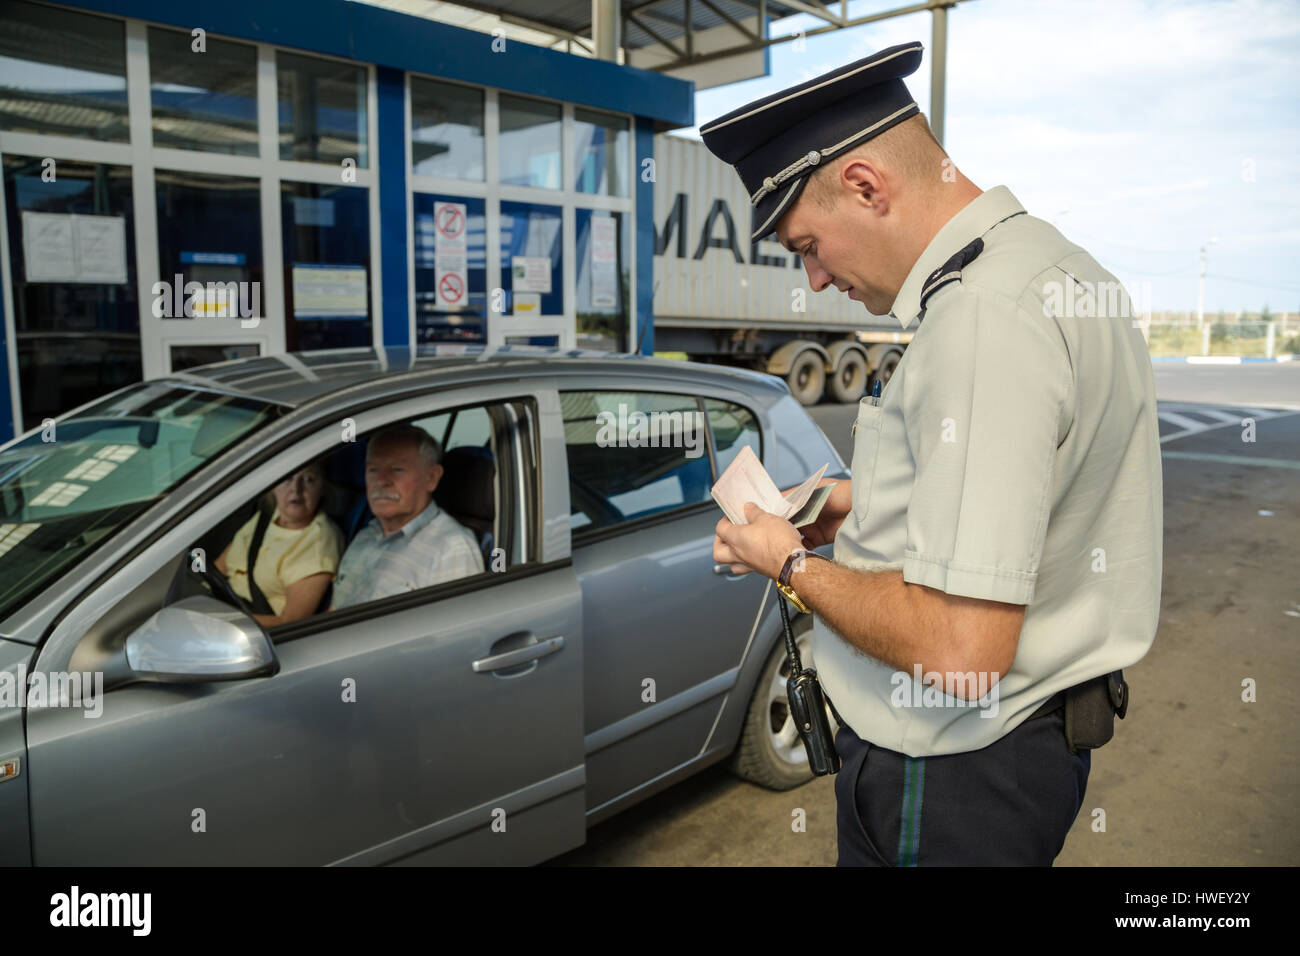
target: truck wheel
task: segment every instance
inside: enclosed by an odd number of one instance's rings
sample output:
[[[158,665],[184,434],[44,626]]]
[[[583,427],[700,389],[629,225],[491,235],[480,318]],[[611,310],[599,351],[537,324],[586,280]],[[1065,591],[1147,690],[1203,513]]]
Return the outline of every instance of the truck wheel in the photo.
[[[757,682],[742,730],[740,741],[731,759],[730,768],[737,776],[773,790],[788,790],[812,779],[804,746],[791,717],[786,690],[786,679],[790,673],[783,640],[778,640]],[[804,668],[813,666],[811,646],[813,621],[811,615],[799,615],[791,624]],[[839,726],[828,705],[827,714],[833,736]]]
[[[825,372],[822,359],[815,351],[809,350],[797,355],[786,377],[786,381],[794,397],[804,406],[811,406],[817,404],[822,395],[825,382]]]
[[[863,394],[867,379],[867,370],[865,358],[859,351],[849,350],[843,354],[829,383],[829,391],[834,400],[840,403],[854,403],[859,401]]]
[[[891,350],[882,357],[880,363],[875,372],[875,379],[880,381],[882,389],[889,381],[901,358],[901,352],[895,350]]]

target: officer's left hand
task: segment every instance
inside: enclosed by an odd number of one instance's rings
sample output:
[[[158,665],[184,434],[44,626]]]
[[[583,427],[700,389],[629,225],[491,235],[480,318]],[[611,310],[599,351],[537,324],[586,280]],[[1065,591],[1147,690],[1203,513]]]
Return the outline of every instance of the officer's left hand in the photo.
[[[736,525],[724,517],[717,523],[712,557],[715,562],[729,564],[734,574],[742,574],[753,570],[773,579],[778,577],[786,559],[792,551],[804,546],[800,533],[786,520],[763,510],[750,501],[743,506],[747,525]]]

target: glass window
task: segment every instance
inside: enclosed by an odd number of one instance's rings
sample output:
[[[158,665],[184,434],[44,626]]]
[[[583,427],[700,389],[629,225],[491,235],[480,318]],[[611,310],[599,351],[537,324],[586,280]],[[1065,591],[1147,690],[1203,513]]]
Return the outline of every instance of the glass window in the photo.
[[[170,350],[170,371],[176,372],[204,365],[257,356],[260,354],[260,347],[254,343],[244,344],[200,345],[172,346]]]
[[[699,403],[692,397],[663,394],[608,392],[568,392],[561,395],[570,485],[572,530],[607,526],[710,500],[712,477],[706,446],[707,436]]]
[[[752,412],[745,408],[725,401],[706,398],[704,403],[713,437],[718,474],[722,473],[745,446],[749,446],[762,462],[760,425]]]
[[[131,169],[124,166],[58,161],[56,180],[45,182],[43,159],[9,154],[3,162],[19,383],[25,429],[142,377],[135,261]]]
[[[412,76],[411,81],[412,139],[412,160],[414,174],[480,181],[484,180],[484,95],[482,90],[424,79]]]
[[[370,346],[372,342],[370,311],[370,259],[369,206],[367,189],[361,187],[282,182],[282,237],[285,274],[286,318],[286,345],[288,351]]]
[[[507,294],[504,306],[506,314],[521,315],[559,315],[563,313],[562,275],[561,207],[503,201],[500,206],[501,272],[502,285]]]
[[[487,448],[491,445],[493,425],[487,409],[482,406],[474,406],[441,413],[412,422],[427,431],[439,444],[444,453],[453,449],[462,447]]]
[[[168,294],[155,299],[154,313],[167,320],[192,318],[220,320],[264,316],[262,294],[263,268],[259,185],[258,180],[161,169],[155,172],[160,276]],[[204,285],[202,294],[185,288],[193,281]],[[220,321],[220,329],[232,328],[230,322]]]
[[[148,30],[153,142],[155,146],[254,156],[258,155],[257,106],[257,55],[255,46],[206,37],[204,52],[194,51],[192,34],[152,27]]]
[[[575,107],[574,124],[576,191],[611,196],[629,196],[628,174],[630,153],[630,137],[628,120],[617,116]]]
[[[232,443],[271,421],[280,408],[251,398],[235,397],[159,383],[145,383],[91,406],[55,425],[55,441],[45,442],[39,432],[0,453],[0,617],[45,586],[195,470]]]
[[[0,115],[0,128],[19,132],[82,137],[115,142],[129,142],[129,132],[125,66],[124,22],[17,0],[8,0],[0,6]]]
[[[561,190],[561,105],[500,94],[499,99],[499,171],[501,183]]]
[[[280,158],[284,160],[317,161],[339,164],[344,158],[353,158],[361,169],[367,167],[366,69],[339,62],[277,52],[278,105]]]
[[[486,316],[487,312],[485,203],[483,199],[418,193],[413,196],[415,251],[416,342],[486,342]]]
[[[491,440],[491,421],[486,410],[482,406],[459,410],[451,423],[451,427],[442,443],[444,449],[448,450],[462,446],[487,447]]]
[[[578,347],[614,351],[630,351],[634,345],[628,341],[631,254],[630,237],[624,213],[577,208],[575,212],[576,252],[578,265],[576,330]]]

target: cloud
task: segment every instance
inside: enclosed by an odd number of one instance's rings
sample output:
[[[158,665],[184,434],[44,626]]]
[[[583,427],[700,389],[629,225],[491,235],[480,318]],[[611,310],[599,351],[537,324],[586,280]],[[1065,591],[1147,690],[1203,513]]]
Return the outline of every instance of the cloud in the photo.
[[[945,143],[958,166],[982,188],[1006,183],[1032,213],[1056,222],[1118,274],[1153,277],[1157,308],[1193,305],[1199,244],[1211,235],[1222,237],[1211,253],[1212,269],[1259,282],[1207,283],[1207,309],[1257,307],[1270,295],[1275,306],[1284,299],[1270,282],[1300,275],[1295,223],[1300,217],[1300,6],[1289,0],[1073,0],[1069,4],[1019,0],[979,0],[949,9]],[[702,123],[753,100],[897,44],[920,40],[927,49],[921,66],[906,82],[924,111],[930,112],[930,14],[923,12],[809,38],[801,54],[785,44],[772,47],[773,75],[698,95],[697,115]],[[812,26],[811,17],[787,19],[774,33]],[[882,5],[854,2],[850,14],[874,12]]]

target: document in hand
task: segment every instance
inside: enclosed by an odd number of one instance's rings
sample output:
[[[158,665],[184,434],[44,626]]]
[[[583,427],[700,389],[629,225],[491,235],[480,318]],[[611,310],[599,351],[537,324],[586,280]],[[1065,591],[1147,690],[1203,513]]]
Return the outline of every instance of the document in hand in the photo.
[[[744,514],[744,504],[751,501],[763,510],[789,520],[796,527],[813,523],[831,492],[833,485],[817,486],[829,464],[825,464],[815,473],[784,497],[750,447],[745,445],[712,488],[712,496],[733,524],[742,525],[747,524]]]

